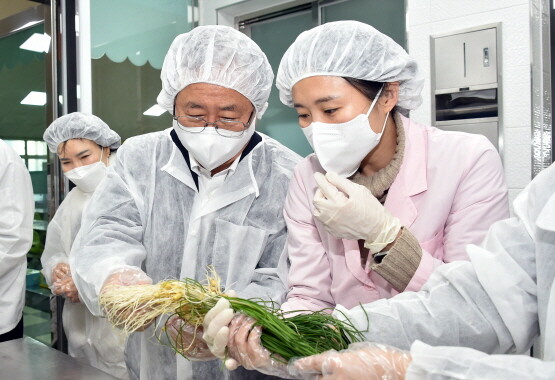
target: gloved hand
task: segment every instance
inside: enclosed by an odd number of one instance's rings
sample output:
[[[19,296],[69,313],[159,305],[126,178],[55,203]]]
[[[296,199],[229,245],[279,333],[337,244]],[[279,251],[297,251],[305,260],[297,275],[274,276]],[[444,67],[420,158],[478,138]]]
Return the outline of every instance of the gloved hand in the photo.
[[[372,194],[368,189],[334,173],[328,172],[325,176],[320,173],[315,173],[315,179],[319,187],[316,192],[313,201],[315,209],[313,215],[323,223],[326,230],[335,237],[356,240],[365,240],[365,247],[373,253],[379,252],[395,240],[401,228],[401,224],[398,218],[393,217],[389,213]]]
[[[118,269],[107,277],[101,289],[100,294],[106,291],[107,289],[120,286],[143,285],[152,285],[152,279],[148,275],[138,268],[130,267],[125,267],[127,268]],[[140,328],[135,331],[142,331],[148,327],[154,320],[154,318]],[[137,308],[140,309],[134,313],[144,313],[148,311],[148,308]],[[122,319],[128,319],[124,315]]]
[[[51,280],[53,284],[59,280],[63,279],[64,278],[68,275],[70,274],[70,268],[69,264],[65,263],[57,263],[52,270]]]
[[[168,319],[165,326],[169,337],[172,341],[175,349],[183,355],[192,360],[197,361],[203,361],[216,359],[210,351],[206,342],[202,339],[203,331],[203,327],[199,326],[198,329],[181,319],[177,314]]]
[[[317,355],[311,356],[293,361],[290,365],[289,371],[305,379],[312,379],[371,380],[379,380],[383,379],[394,380],[401,380],[405,378],[406,371],[412,359],[409,353],[389,346],[367,342],[351,344],[348,349],[337,352],[333,350]]]
[[[76,303],[80,302],[79,294],[72,277],[69,272],[65,277],[60,279],[53,283],[51,287],[52,291],[55,295],[59,295],[69,299],[72,303]]]
[[[240,365],[247,369],[256,370],[262,373],[289,379],[296,378],[288,372],[287,365],[284,360],[280,361],[265,348],[261,344],[262,326],[255,326],[255,320],[243,314],[237,314],[230,323],[228,349],[229,357],[225,362],[226,367],[230,370],[234,370]]]
[[[216,304],[205,316],[203,324],[204,329],[203,338],[213,355],[221,359],[225,358],[225,350],[228,342],[229,330],[228,326],[235,314],[228,300],[224,298],[220,298]],[[236,295],[235,291],[231,290],[227,290],[225,294],[231,297],[235,297]]]
[[[152,279],[148,275],[138,268],[130,267],[125,267],[127,268],[118,269],[108,276],[103,285],[101,290],[101,294],[108,286],[119,286],[142,285],[152,285]]]

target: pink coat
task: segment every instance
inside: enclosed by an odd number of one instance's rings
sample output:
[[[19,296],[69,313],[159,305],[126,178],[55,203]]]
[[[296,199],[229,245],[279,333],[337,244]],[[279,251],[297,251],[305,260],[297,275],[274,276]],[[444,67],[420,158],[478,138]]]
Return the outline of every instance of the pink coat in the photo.
[[[485,137],[478,135],[444,131],[416,123],[403,117],[406,139],[406,145],[402,166],[388,193],[385,206],[406,227],[416,236],[423,250],[421,263],[405,291],[418,291],[438,265],[458,260],[468,260],[465,248],[467,244],[479,244],[485,236],[490,224],[509,216],[508,197],[502,164],[498,153]],[[338,239],[327,233],[320,222],[313,218],[313,197],[317,187],[314,177],[314,172],[324,172],[315,155],[310,155],[297,166],[290,187],[284,210],[288,231],[288,253],[291,266],[288,278],[288,299],[282,306],[282,310],[318,310],[340,304],[348,308],[393,296],[398,293],[391,285],[375,272],[366,272],[361,263],[358,241]]]

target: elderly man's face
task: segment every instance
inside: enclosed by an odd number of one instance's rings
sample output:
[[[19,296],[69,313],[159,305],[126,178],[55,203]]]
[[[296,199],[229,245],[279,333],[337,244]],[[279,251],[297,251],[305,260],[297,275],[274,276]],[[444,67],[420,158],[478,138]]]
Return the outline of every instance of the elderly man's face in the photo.
[[[203,83],[196,83],[188,86],[177,94],[175,101],[175,116],[186,116],[201,117],[210,122],[214,122],[218,120],[238,120],[244,123],[248,122],[254,108],[250,101],[244,96],[237,91],[213,84]]]

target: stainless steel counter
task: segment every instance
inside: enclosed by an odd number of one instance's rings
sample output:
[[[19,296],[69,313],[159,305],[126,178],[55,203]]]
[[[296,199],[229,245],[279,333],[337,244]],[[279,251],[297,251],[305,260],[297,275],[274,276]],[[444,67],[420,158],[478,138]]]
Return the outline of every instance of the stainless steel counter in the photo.
[[[91,366],[82,363],[71,357],[45,345],[29,337],[0,343],[0,379],[15,379],[22,380],[49,379],[56,380],[60,379],[75,380],[112,380],[116,378]]]

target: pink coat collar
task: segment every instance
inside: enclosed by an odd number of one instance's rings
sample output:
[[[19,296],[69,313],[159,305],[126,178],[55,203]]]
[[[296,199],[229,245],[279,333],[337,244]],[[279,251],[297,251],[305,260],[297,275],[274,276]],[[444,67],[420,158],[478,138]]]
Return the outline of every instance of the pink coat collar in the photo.
[[[427,182],[427,154],[428,152],[426,132],[426,128],[415,128],[413,121],[401,116],[406,137],[405,150],[402,164],[398,175],[390,189],[384,206],[395,216],[399,218],[404,226],[410,227],[416,218],[417,214],[417,210],[411,199],[411,197],[426,191],[428,187]]]

